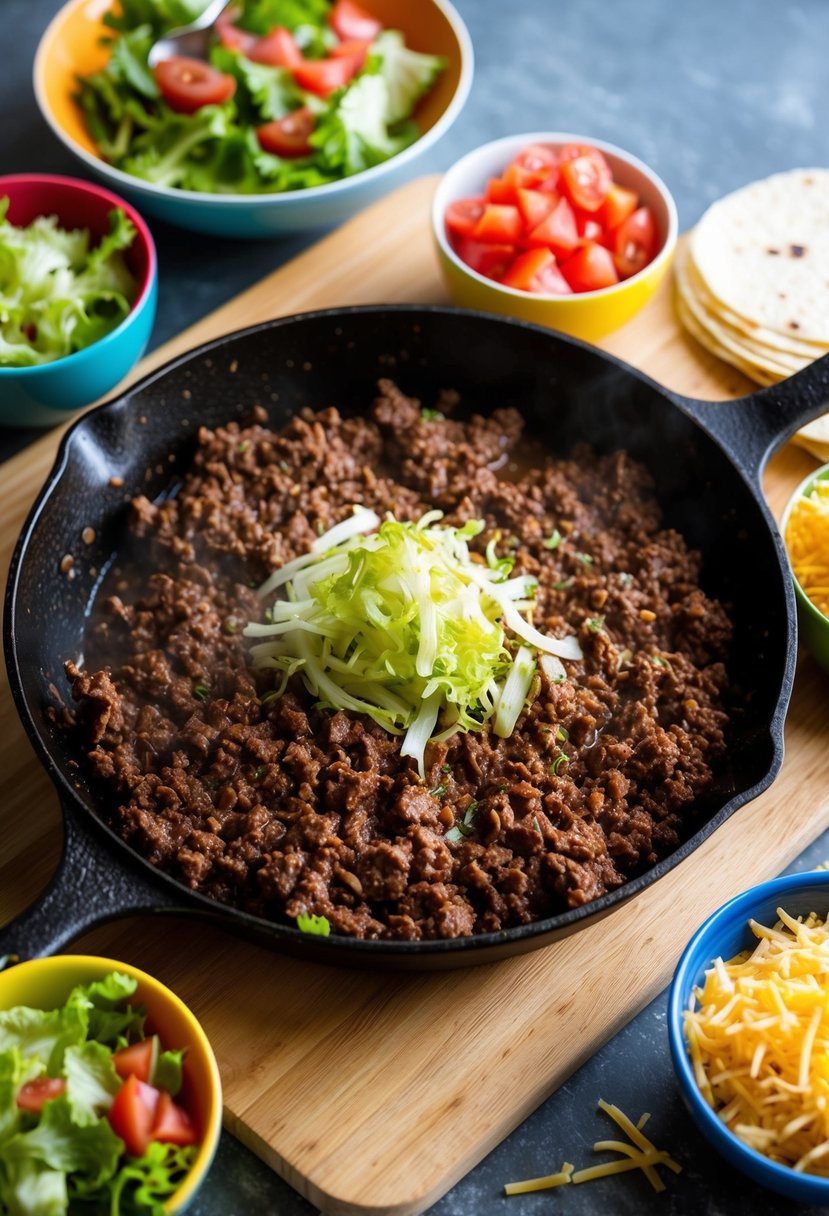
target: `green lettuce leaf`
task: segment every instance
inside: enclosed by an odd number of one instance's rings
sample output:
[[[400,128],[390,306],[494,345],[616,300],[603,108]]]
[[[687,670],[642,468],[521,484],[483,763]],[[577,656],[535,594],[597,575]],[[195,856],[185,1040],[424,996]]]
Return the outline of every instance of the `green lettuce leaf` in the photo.
[[[243,28],[261,35],[268,33],[276,26],[282,26],[293,32],[304,26],[323,28],[327,26],[327,15],[331,8],[330,0],[246,0],[243,14],[237,23]]]
[[[6,1216],[65,1216],[68,1202],[66,1176],[64,1172],[50,1168],[39,1161],[25,1158],[7,1158],[0,1153],[0,1209]]]
[[[152,1079],[154,1085],[159,1088],[167,1090],[174,1098],[179,1092],[182,1085],[182,1068],[185,1049],[179,1050],[167,1050],[159,1053],[154,1075]]]
[[[0,1013],[0,1052],[4,1055],[15,1048],[23,1058],[37,1058],[42,1061],[47,1072],[53,1076],[59,1076],[66,1047],[83,1042],[86,1036],[88,1023],[85,1011],[76,1007],[50,1011],[42,1011],[24,1007],[16,1007]]]
[[[93,1124],[80,1126],[75,1122],[68,1098],[64,1095],[44,1104],[37,1126],[29,1130],[19,1132],[4,1143],[1,1156],[4,1164],[26,1161],[35,1161],[66,1173],[81,1172],[99,1185],[115,1174],[124,1145],[106,1119],[99,1119]]]
[[[109,1108],[122,1083],[113,1065],[112,1050],[98,1042],[88,1041],[76,1047],[68,1047],[64,1055],[63,1071],[67,1084],[66,1095],[74,1121],[79,1126],[85,1127],[96,1122]]]
[[[116,11],[109,10],[104,17],[104,21],[110,28],[120,31],[129,31],[140,25],[149,25],[156,36],[164,31],[187,24],[203,11],[208,0],[121,0]]]
[[[403,34],[396,30],[382,30],[371,46],[366,67],[367,71],[379,74],[385,82],[386,94],[383,115],[386,123],[391,126],[410,117],[417,103],[433,86],[439,75],[446,68],[446,59],[440,56],[420,53],[406,47]]]
[[[129,1005],[128,1000],[136,992],[137,982],[134,978],[118,972],[112,972],[103,980],[76,987],[70,995],[66,1008],[78,1007],[86,1009],[88,1014],[88,1038],[113,1046],[121,1036],[140,1035],[143,1029],[145,1014],[143,1008]],[[115,236],[117,228],[113,228],[111,235]]]
[[[391,134],[384,116],[388,106],[388,92],[385,80],[381,75],[362,75],[338,96],[338,100],[320,120],[310,139],[310,143],[319,150],[323,163],[332,169],[337,168],[346,176],[360,172],[391,157],[409,145],[417,136],[416,128],[408,127]]]

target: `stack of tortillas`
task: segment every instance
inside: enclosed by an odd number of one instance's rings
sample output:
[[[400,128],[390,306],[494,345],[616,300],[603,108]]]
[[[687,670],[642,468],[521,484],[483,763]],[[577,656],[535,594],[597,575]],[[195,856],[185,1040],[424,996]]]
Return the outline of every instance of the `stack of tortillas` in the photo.
[[[678,314],[689,332],[711,352],[733,365],[763,386],[787,377],[829,351],[829,169],[804,169],[778,174],[742,188],[710,206],[677,254],[675,269]],[[829,459],[829,413],[800,430],[794,438],[822,459]]]

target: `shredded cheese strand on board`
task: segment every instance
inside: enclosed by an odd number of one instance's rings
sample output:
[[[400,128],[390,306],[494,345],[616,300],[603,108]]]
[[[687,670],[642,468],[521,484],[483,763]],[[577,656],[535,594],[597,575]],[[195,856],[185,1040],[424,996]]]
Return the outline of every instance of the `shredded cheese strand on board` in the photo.
[[[829,616],[829,481],[817,481],[809,493],[796,501],[790,512],[786,530],[786,540],[793,571],[805,594],[820,612]]]
[[[749,921],[758,946],[726,962],[717,959],[707,972],[704,985],[695,991],[695,1004],[685,1012],[685,1034],[694,1073],[702,1095],[723,1122],[745,1143],[775,1161],[801,1171],[829,1177],[829,927],[814,914],[798,920],[779,907],[777,925],[770,927]]]
[[[505,1184],[505,1195],[525,1194],[571,1183],[576,1184],[637,1169],[641,1169],[657,1193],[667,1188],[654,1167],[664,1165],[678,1175],[682,1168],[666,1151],[657,1149],[641,1130],[651,1116],[645,1112],[635,1124],[616,1106],[599,1099],[599,1108],[609,1115],[629,1137],[631,1142],[616,1140],[597,1141],[593,1146],[595,1152],[611,1151],[620,1154],[619,1159],[591,1166],[575,1172],[572,1165],[565,1162],[558,1173],[532,1179]]]

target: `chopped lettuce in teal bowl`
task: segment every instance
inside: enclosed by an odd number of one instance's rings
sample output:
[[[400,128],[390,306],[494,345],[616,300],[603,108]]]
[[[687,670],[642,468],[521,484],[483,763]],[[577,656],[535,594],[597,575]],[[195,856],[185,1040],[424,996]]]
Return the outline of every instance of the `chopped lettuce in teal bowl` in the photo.
[[[339,222],[378,196],[445,132],[462,108],[472,82],[472,48],[468,33],[449,0],[366,0],[366,7],[354,0],[241,0],[223,13],[213,30],[203,58],[167,56],[150,68],[148,54],[156,39],[203,10],[205,0],[123,0],[116,13],[98,0],[70,0],[49,26],[38,49],[34,73],[35,91],[42,113],[60,139],[88,168],[150,214],[190,229],[223,236],[248,237],[307,230]]]
[[[136,210],[124,200],[97,185],[76,179],[35,174],[0,176],[0,425],[25,427],[54,425],[109,392],[128,374],[146,348],[155,318],[157,298],[156,252],[148,227]]]

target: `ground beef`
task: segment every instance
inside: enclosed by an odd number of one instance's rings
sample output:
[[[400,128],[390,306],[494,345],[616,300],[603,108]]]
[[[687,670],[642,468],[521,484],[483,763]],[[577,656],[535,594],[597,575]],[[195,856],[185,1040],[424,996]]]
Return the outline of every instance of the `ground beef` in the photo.
[[[662,526],[649,474],[623,452],[602,456],[583,446],[564,459],[548,457],[522,439],[522,418],[511,408],[456,421],[452,395],[426,410],[385,381],[368,417],[344,418],[334,409],[299,414],[277,433],[257,420],[199,433],[196,458],[177,493],[153,504],[141,496],[132,503],[132,529],[146,562],[115,571],[87,640],[88,670],[66,663],[77,704],[70,727],[80,735],[89,776],[102,784],[117,830],[134,848],[185,885],[219,901],[280,922],[308,913],[326,917],[334,932],[368,938],[444,938],[501,930],[586,904],[651,867],[688,835],[723,762],[728,722],[726,666],[731,629],[725,610],[701,591],[699,560],[677,533]],[[481,552],[491,538],[516,559],[515,571],[539,578],[535,625],[557,635],[577,633],[585,656],[556,684],[542,674],[537,694],[507,741],[484,729],[428,745],[426,781],[399,752],[401,742],[370,720],[320,707],[295,676],[282,697],[267,697],[273,676],[249,668],[243,626],[262,615],[254,588],[274,568],[307,550],[317,535],[350,514],[355,503],[411,520],[437,505],[451,525],[481,517],[487,525],[474,544]]]

